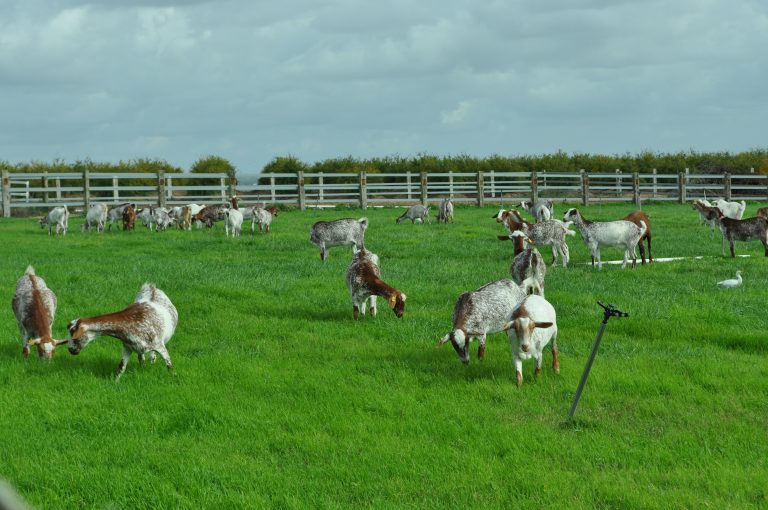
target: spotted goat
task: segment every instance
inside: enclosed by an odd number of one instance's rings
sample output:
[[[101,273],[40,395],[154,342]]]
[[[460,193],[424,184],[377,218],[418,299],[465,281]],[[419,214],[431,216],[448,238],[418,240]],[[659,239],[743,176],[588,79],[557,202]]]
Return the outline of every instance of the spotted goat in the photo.
[[[251,228],[252,234],[255,234],[255,228],[258,224],[260,234],[264,230],[268,233],[270,232],[271,224],[274,218],[278,215],[279,209],[275,207],[264,208],[260,207],[254,207],[252,210],[252,221]]]
[[[331,221],[318,221],[312,226],[310,234],[310,242],[320,249],[320,256],[322,261],[326,261],[328,254],[328,248],[335,246],[343,246],[352,245],[355,250],[364,248],[364,235],[369,223],[367,218],[364,217],[356,220],[350,218]]]
[[[740,220],[725,217],[723,214],[719,219],[719,223],[720,229],[723,235],[721,247],[721,253],[724,257],[724,246],[726,238],[729,243],[731,256],[735,258],[735,241],[739,241],[760,240],[764,247],[764,254],[768,258],[768,219],[761,216]]]
[[[501,209],[493,218],[498,222],[503,223],[509,235],[505,236],[498,236],[498,240],[511,240],[510,235],[516,231],[521,231],[537,246],[551,246],[553,257],[552,267],[557,264],[558,254],[562,257],[562,264],[565,268],[569,261],[569,249],[566,242],[566,235],[576,235],[569,228],[570,222],[565,223],[558,220],[549,220],[532,224],[523,220],[518,211]]]
[[[533,242],[521,231],[515,231],[511,235],[514,245],[514,251],[515,255],[510,268],[512,278],[523,290],[527,294],[544,295],[544,280],[546,273],[546,265],[539,251],[533,246]]]
[[[356,321],[360,314],[365,315],[366,303],[369,303],[371,317],[377,316],[377,296],[382,296],[398,318],[402,318],[405,310],[406,295],[402,292],[381,280],[379,265],[379,256],[363,248],[354,254],[346,274],[346,283],[351,295],[353,306],[353,316]]]
[[[145,283],[137,294],[135,302],[122,311],[88,318],[79,318],[71,321],[68,326],[69,334],[68,349],[71,354],[76,355],[95,338],[101,336],[110,336],[121,340],[123,344],[123,355],[117,369],[116,378],[119,379],[126,369],[132,353],[137,353],[140,365],[143,361],[145,353],[149,353],[151,361],[155,362],[155,352],[161,356],[170,371],[173,367],[166,345],[174,334],[178,321],[177,310],[165,293],[151,284]]]
[[[640,238],[644,235],[647,228],[643,220],[639,220],[641,227],[628,220],[620,220],[605,222],[595,222],[585,219],[576,208],[571,208],[565,213],[564,220],[573,221],[581,233],[583,240],[591,252],[593,268],[596,260],[598,265],[598,270],[602,269],[600,254],[600,247],[612,247],[624,250],[622,269],[626,267],[628,260],[631,255],[632,263],[632,268],[636,268],[636,256],[635,248]]]
[[[486,336],[503,330],[515,308],[526,299],[526,293],[511,279],[502,279],[490,283],[472,292],[467,292],[461,295],[455,305],[452,320],[452,330],[440,340],[438,347],[450,342],[462,362],[466,364],[470,362],[469,349],[469,344],[472,339],[477,339],[479,343],[477,356],[480,360],[484,360],[486,347]]]
[[[29,266],[22,277],[18,280],[12,300],[12,306],[20,331],[23,347],[22,353],[25,359],[29,356],[30,347],[35,346],[40,358],[50,360],[56,351],[56,346],[67,342],[67,340],[55,340],[52,335],[52,325],[54,321],[57,304],[57,299],[52,290],[48,288],[44,280],[36,275],[33,267]]]

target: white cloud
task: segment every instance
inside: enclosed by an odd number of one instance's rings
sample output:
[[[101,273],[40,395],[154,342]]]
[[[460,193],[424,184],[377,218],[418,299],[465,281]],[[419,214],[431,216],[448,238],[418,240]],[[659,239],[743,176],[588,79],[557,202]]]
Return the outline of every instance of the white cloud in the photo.
[[[473,106],[474,101],[464,100],[465,101],[460,101],[456,108],[450,111],[441,113],[441,120],[443,125],[451,126],[460,124],[464,122],[471,111]]]

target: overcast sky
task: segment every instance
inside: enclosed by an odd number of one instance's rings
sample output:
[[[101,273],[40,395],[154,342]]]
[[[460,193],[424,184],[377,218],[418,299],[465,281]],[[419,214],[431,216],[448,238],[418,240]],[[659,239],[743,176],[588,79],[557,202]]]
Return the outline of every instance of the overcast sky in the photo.
[[[241,172],[256,172],[277,155],[294,155],[308,162],[350,155],[357,157],[467,154],[476,156],[533,154],[556,151],[614,153],[650,151],[737,151],[768,146],[768,2],[743,0],[626,1],[616,0],[379,0],[375,1],[249,0],[213,1],[3,0],[0,4],[0,161],[87,159],[112,162],[143,157],[164,159],[185,169],[198,158],[212,153],[230,159]]]

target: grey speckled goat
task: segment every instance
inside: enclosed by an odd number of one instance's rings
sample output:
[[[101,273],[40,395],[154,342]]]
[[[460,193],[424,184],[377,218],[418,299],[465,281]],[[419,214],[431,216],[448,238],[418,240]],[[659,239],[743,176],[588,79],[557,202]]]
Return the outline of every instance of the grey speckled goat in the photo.
[[[396,224],[399,224],[406,220],[411,220],[413,224],[417,220],[423,222],[431,223],[429,216],[429,211],[430,207],[421,205],[415,205],[410,207],[400,216],[396,220]]]
[[[630,254],[632,259],[632,267],[636,268],[636,256],[635,248],[647,229],[647,225],[640,219],[640,227],[631,221],[623,220],[604,222],[595,222],[585,219],[576,208],[572,208],[567,211],[564,217],[565,221],[573,221],[580,231],[583,239],[592,254],[594,267],[595,258],[598,264],[598,269],[603,269],[600,257],[600,247],[613,247],[624,250],[623,269],[626,265]]]
[[[320,254],[321,260],[326,261],[328,248],[335,246],[351,245],[356,249],[362,249],[364,246],[364,235],[368,225],[368,219],[364,217],[356,220],[350,218],[331,221],[320,221],[315,223],[312,227],[310,235],[310,241],[320,249]]]
[[[437,222],[440,223],[452,223],[454,220],[454,207],[450,199],[445,198],[440,202],[438,211]]]
[[[724,247],[725,239],[728,239],[731,256],[735,258],[735,241],[760,240],[764,247],[765,251],[765,256],[768,257],[768,221],[763,217],[755,217],[742,220],[728,218],[720,214],[719,223],[723,238],[721,250],[724,256]]]
[[[486,335],[502,331],[516,307],[526,299],[526,294],[515,282],[509,279],[502,279],[490,283],[472,292],[468,292],[461,295],[455,305],[452,321],[453,326],[451,332],[442,338],[438,346],[451,342],[457,354],[463,363],[469,363],[469,343],[473,337],[479,341],[478,358],[482,360],[485,354]]]

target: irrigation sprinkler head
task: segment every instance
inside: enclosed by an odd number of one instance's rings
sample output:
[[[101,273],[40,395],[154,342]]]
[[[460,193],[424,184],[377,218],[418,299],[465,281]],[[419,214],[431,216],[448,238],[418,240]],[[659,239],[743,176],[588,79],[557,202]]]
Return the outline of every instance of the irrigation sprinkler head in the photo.
[[[604,309],[604,321],[602,321],[606,323],[610,317],[629,317],[628,313],[620,311],[611,304],[604,305],[601,301],[597,301],[597,304]]]

